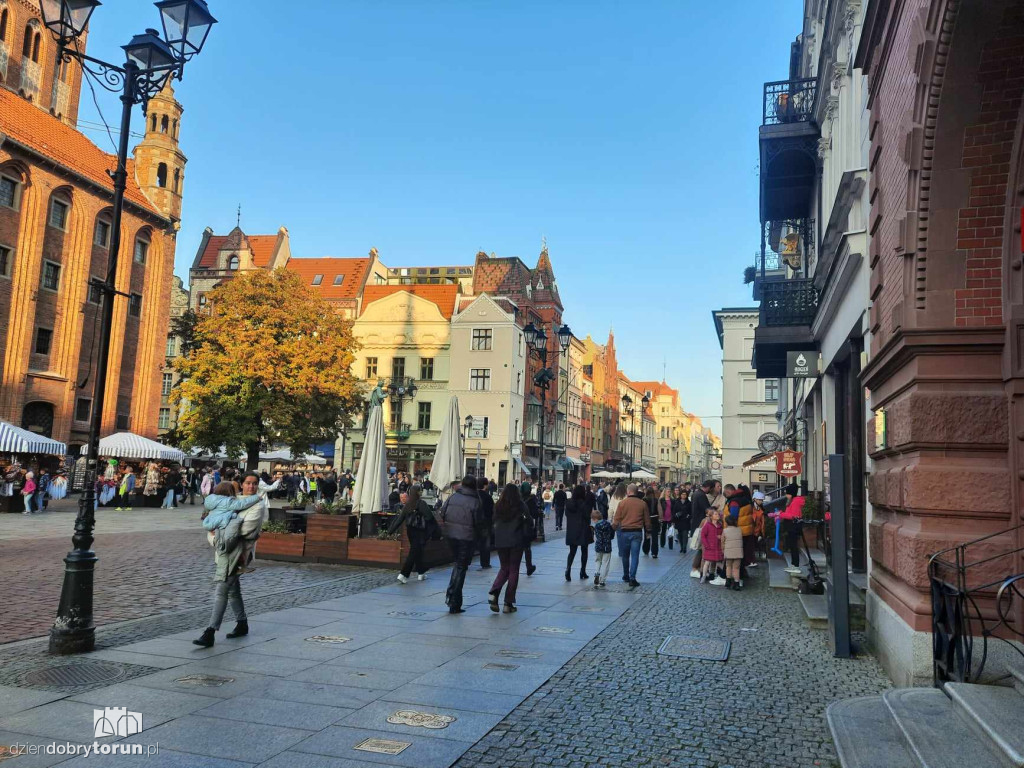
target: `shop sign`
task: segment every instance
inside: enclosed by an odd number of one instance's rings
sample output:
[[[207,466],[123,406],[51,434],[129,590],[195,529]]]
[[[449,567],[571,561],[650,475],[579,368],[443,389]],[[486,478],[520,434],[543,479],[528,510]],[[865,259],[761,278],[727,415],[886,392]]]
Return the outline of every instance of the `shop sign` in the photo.
[[[786,378],[814,378],[818,376],[820,354],[816,353],[799,351],[795,352],[791,351],[787,353],[787,367]]]
[[[779,475],[786,477],[794,477],[802,474],[802,460],[803,456],[802,452],[792,450],[776,451],[776,470]]]
[[[511,445],[511,456],[514,458],[521,458],[522,454],[522,446],[518,444]]]
[[[879,408],[875,410],[875,450],[884,450],[887,446],[887,414],[885,408]]]
[[[823,461],[823,472],[824,498],[826,503],[831,503],[830,472],[829,458],[825,458]]]
[[[765,483],[769,482],[769,473],[765,472],[756,472],[756,478],[755,482],[761,483]]]

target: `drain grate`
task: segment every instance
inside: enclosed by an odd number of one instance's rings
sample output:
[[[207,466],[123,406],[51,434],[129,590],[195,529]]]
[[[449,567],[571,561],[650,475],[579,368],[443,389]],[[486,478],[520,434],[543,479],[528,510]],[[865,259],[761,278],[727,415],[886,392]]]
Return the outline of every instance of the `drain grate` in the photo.
[[[727,661],[730,650],[730,642],[698,637],[669,635],[658,649],[657,654],[686,659],[716,661]]]
[[[125,677],[127,672],[125,668],[117,664],[94,662],[81,662],[35,670],[22,675],[21,682],[26,686],[73,688],[115,682]]]

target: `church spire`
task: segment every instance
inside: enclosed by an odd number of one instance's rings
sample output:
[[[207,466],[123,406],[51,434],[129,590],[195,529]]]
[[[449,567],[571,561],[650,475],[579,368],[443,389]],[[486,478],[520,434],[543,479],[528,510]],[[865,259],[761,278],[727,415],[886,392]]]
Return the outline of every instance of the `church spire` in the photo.
[[[149,100],[146,106],[146,121],[144,138],[136,147],[134,151],[136,178],[141,189],[155,207],[168,217],[176,220],[180,219],[184,179],[184,169],[187,159],[180,149],[178,140],[183,107],[176,101],[170,77],[160,92]]]

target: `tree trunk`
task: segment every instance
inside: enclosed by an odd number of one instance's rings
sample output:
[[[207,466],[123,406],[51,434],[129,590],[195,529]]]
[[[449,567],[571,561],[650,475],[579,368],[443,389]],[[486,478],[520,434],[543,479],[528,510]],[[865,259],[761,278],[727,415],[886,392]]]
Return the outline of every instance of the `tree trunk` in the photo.
[[[258,469],[260,442],[252,442],[246,444],[246,451],[247,455],[246,460],[246,471],[254,471]]]

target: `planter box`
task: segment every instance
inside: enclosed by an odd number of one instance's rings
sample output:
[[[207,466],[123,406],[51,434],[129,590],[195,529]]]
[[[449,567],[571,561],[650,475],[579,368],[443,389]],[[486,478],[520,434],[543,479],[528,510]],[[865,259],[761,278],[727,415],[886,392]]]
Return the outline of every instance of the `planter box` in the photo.
[[[349,539],[355,537],[356,519],[350,515],[334,515],[314,514],[307,517],[305,553],[306,558],[312,558],[319,562],[342,562],[348,558]]]
[[[286,534],[265,532],[260,535],[256,547],[257,558],[291,561],[299,562],[303,560],[305,544],[305,535],[299,534]]]
[[[348,563],[353,564],[366,565],[396,568],[400,568],[403,545],[402,540],[385,540],[356,538],[348,541]]]
[[[451,563],[454,559],[452,555],[451,550],[446,541],[442,540],[431,540],[427,542],[424,551],[424,562],[427,567],[434,567]]]

